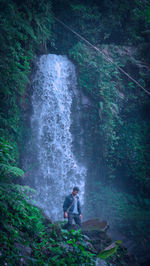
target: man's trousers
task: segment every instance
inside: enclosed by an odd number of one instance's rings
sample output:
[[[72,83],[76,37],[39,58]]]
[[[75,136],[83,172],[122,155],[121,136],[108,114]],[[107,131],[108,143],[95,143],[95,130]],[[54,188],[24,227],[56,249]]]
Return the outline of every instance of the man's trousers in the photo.
[[[79,214],[71,213],[69,213],[68,216],[68,221],[66,225],[65,224],[64,229],[67,228],[65,229],[69,229],[73,223],[73,219],[80,230],[81,226],[81,219]]]

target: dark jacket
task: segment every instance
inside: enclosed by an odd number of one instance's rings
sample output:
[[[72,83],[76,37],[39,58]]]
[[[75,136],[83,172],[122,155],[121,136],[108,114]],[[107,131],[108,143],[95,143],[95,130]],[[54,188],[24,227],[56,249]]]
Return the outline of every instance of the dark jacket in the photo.
[[[73,205],[74,199],[74,198],[72,194],[68,195],[65,199],[63,206],[64,213],[65,212],[67,212],[72,213],[74,208],[74,203]],[[76,195],[77,199],[77,206],[79,214],[80,216],[81,212],[81,207],[79,199],[78,195],[77,197]],[[70,208],[68,212],[68,210],[69,206]]]

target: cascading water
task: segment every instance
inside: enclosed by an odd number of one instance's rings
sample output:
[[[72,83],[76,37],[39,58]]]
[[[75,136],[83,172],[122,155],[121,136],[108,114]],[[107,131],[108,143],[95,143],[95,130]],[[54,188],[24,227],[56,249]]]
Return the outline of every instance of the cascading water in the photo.
[[[33,113],[31,117],[31,137],[29,147],[28,159],[26,161],[29,168],[31,163],[31,169],[27,173],[30,183],[37,191],[35,196],[36,204],[44,210],[46,214],[54,220],[58,219],[62,219],[62,206],[65,196],[72,191],[73,186],[77,185],[80,189],[80,196],[82,204],[84,200],[84,187],[86,172],[86,168],[78,163],[72,151],[72,136],[70,130],[71,122],[71,111],[73,92],[76,88],[76,75],[74,65],[68,60],[66,56],[59,56],[50,54],[52,55],[44,55],[39,58],[36,63],[36,70],[32,80],[33,95],[32,96],[32,103]]]

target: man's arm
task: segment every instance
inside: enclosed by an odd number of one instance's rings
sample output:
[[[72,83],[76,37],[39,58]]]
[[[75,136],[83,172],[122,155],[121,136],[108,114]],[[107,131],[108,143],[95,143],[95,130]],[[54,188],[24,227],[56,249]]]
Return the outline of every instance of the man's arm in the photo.
[[[81,214],[81,206],[79,198],[78,199],[78,210],[80,216]]]
[[[66,212],[68,208],[68,195],[65,199],[63,206],[63,211]]]

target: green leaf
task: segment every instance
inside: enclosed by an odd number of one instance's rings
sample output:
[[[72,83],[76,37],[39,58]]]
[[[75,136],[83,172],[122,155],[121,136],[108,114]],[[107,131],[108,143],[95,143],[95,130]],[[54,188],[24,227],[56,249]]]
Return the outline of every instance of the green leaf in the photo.
[[[101,259],[106,259],[111,256],[115,254],[116,253],[119,246],[119,245],[123,242],[119,240],[117,241],[116,241],[110,245],[101,252],[99,254],[97,257]]]
[[[9,165],[9,164],[0,163],[0,168],[5,172],[8,174],[14,174],[16,176],[23,176],[24,175],[24,171],[21,169],[17,167]]]
[[[116,248],[118,247],[115,247],[109,250],[105,250],[101,252],[98,256],[98,258],[102,259],[106,259],[112,255],[115,254],[117,249]]]

